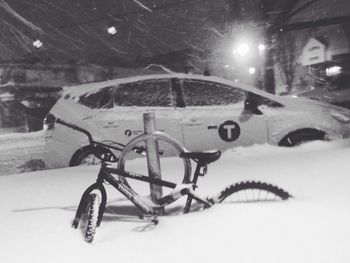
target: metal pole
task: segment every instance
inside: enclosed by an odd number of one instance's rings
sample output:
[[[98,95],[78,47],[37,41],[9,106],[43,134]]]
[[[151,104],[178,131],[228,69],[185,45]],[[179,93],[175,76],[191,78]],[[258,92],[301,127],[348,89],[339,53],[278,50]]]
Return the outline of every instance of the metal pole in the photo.
[[[159,147],[157,139],[153,137],[151,137],[146,140],[146,153],[149,177],[154,178],[161,179],[161,173],[159,153]],[[155,116],[154,112],[150,113],[143,113],[144,127],[144,134],[153,134],[156,130],[155,120]],[[162,187],[157,185],[150,184],[151,198],[154,202],[155,201],[162,197]]]
[[[266,33],[267,47],[265,54],[264,67],[263,85],[264,90],[270,93],[275,94],[276,90],[275,91],[275,86],[274,65],[274,54],[275,46],[274,48],[275,42],[275,37],[272,33],[272,32],[269,31]]]

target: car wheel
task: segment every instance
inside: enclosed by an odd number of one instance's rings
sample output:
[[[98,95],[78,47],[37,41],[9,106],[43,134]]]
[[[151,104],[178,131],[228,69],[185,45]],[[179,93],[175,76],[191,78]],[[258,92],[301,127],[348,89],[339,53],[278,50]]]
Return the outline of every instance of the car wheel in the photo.
[[[297,131],[290,134],[283,138],[279,144],[279,146],[291,147],[300,145],[304,143],[316,140],[324,140],[325,138],[325,133],[321,131],[317,130],[309,129],[302,129],[304,130]]]
[[[101,163],[101,160],[95,156],[91,147],[84,147],[80,149],[73,155],[73,156],[70,163],[70,166],[78,166],[82,165],[86,166],[93,165],[97,165]]]
[[[96,165],[101,163],[101,160],[96,157],[93,153],[93,150],[89,147],[84,147],[80,149],[73,155],[73,156],[70,163],[70,166],[75,166],[86,165],[84,166],[91,165]]]

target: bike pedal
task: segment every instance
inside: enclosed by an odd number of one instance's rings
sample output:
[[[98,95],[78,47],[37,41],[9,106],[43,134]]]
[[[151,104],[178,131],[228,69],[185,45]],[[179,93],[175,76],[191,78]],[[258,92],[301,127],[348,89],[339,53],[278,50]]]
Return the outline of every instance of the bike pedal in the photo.
[[[206,201],[210,203],[212,205],[216,204],[215,203],[214,199],[212,198],[206,198]]]
[[[156,226],[158,224],[158,220],[156,215],[141,215],[138,217],[142,220],[153,222]]]
[[[207,209],[211,207],[213,205],[209,204],[205,204],[204,207],[204,209]]]

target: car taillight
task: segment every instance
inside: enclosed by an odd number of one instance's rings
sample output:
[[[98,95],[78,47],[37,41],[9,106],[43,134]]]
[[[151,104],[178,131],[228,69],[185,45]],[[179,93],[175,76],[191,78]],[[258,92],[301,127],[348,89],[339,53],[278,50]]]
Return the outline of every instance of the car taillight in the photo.
[[[43,130],[50,130],[54,129],[56,118],[54,115],[50,114],[48,114],[45,118],[43,122]]]

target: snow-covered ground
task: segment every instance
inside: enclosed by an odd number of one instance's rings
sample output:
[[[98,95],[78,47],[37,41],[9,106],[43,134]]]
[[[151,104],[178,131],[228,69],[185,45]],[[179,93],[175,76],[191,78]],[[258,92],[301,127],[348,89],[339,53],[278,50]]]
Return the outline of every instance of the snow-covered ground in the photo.
[[[195,212],[185,215],[174,215],[162,217],[157,226],[136,220],[127,220],[126,215],[138,213],[123,198],[109,187],[108,210],[92,244],[84,243],[81,231],[70,228],[80,196],[83,191],[95,178],[98,167],[81,167],[31,172],[12,175],[0,176],[0,192],[2,196],[0,203],[0,262],[6,263],[21,262],[95,262],[268,262],[308,262],[341,262],[346,263],[350,262],[350,140],[341,140],[332,142],[316,142],[289,149],[266,145],[257,145],[245,148],[239,147],[224,153],[221,159],[210,165],[208,175],[200,180],[199,192],[203,194],[215,194],[228,184],[242,180],[259,180],[271,182],[284,188],[294,195],[292,199],[282,202],[248,203],[222,204],[207,210]],[[19,143],[15,136],[1,137],[1,166],[11,151],[17,165],[32,160],[40,160],[40,153],[34,158],[22,156],[27,145],[32,154],[42,143],[39,132],[14,152]],[[174,158],[170,158],[162,163],[162,170],[170,176],[177,176],[179,162]],[[133,160],[129,167],[140,167],[140,160]],[[13,174],[21,171],[13,165]],[[10,150],[5,142],[13,142]]]
[[[44,169],[45,165],[43,161],[43,149],[45,141],[44,136],[42,131],[37,132],[29,133],[13,133],[0,135],[0,176],[10,174],[26,172]]]

